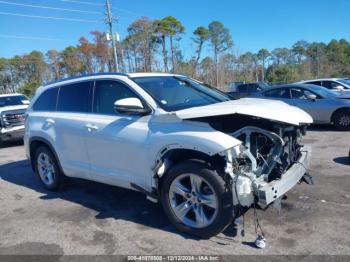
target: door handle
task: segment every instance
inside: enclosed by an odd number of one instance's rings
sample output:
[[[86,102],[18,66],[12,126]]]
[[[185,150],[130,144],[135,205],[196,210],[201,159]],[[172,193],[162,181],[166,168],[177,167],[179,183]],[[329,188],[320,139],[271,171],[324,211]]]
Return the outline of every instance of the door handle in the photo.
[[[50,119],[46,119],[45,121],[46,123],[51,125],[55,123],[55,120],[48,118]]]
[[[98,130],[98,126],[90,123],[91,124],[86,124],[86,127],[90,133],[92,131],[97,131]]]

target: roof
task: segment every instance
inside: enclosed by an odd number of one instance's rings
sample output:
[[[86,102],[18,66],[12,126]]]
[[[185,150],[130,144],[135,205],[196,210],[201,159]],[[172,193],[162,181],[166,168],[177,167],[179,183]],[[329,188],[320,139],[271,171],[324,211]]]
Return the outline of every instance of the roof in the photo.
[[[118,72],[104,72],[106,73],[101,73],[87,74],[65,78],[64,78],[57,80],[45,83],[44,85],[46,86],[62,82],[70,80],[80,79],[81,78],[97,76],[106,75],[124,76],[128,76],[127,74]]]
[[[310,87],[315,86],[314,84],[310,84],[304,83],[298,82],[300,83],[295,83],[283,84],[275,85],[277,86],[272,86],[273,88],[284,87],[290,87],[301,86]],[[318,86],[317,84],[316,86]]]
[[[154,72],[156,73],[150,72],[130,73],[110,72],[105,72],[103,73],[87,74],[83,75],[66,78],[50,82],[44,84],[44,86],[47,86],[63,82],[73,80],[78,80],[84,78],[97,76],[101,77],[102,76],[123,76],[132,78],[141,77],[163,76],[180,76],[182,75],[166,73],[162,73]]]
[[[271,88],[267,88],[263,90],[262,91],[262,92],[266,92],[266,91],[280,88],[297,87],[305,88],[309,88],[314,89],[315,87],[319,88],[320,86],[312,84],[309,84],[298,82],[299,83],[284,84],[273,86],[269,87]],[[322,86],[321,88],[323,88]]]
[[[141,72],[143,73],[139,72],[141,73],[129,73],[128,76],[132,78],[141,77],[148,77],[165,76],[182,76],[178,74],[165,73],[157,72]]]
[[[335,81],[340,80],[345,78],[319,78],[317,79],[303,80],[297,83],[307,82],[318,81]]]

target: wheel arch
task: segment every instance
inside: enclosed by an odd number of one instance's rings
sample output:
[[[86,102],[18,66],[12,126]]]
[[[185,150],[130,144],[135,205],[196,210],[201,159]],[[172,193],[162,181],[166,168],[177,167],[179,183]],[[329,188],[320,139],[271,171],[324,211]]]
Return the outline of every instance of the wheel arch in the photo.
[[[344,107],[338,108],[332,113],[331,118],[332,119],[330,119],[332,123],[334,122],[334,118],[336,113],[342,110],[350,110],[350,107],[346,106],[342,106]]]
[[[186,148],[172,147],[174,148],[165,148],[162,150],[157,158],[155,167],[153,169],[154,173],[154,177],[156,190],[159,191],[162,185],[163,178],[165,177],[167,173],[172,167],[181,162],[188,160],[194,160],[206,163],[211,169],[216,170],[218,174],[225,174],[224,170],[226,165],[226,159],[224,155],[217,154],[211,155],[206,152],[200,151],[198,149]]]
[[[40,147],[41,146],[45,146],[49,148],[49,149],[54,155],[61,171],[63,170],[60,163],[58,156],[54,148],[50,142],[46,139],[41,137],[32,137],[29,141],[29,149],[30,161],[32,169],[35,173],[35,165],[34,161],[35,153],[36,149]]]

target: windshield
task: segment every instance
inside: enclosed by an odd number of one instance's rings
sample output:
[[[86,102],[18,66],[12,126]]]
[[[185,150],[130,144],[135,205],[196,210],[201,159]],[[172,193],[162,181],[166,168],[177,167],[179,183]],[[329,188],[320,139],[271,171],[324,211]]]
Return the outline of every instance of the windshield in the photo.
[[[160,107],[167,111],[175,111],[192,107],[207,105],[230,100],[228,96],[214,89],[187,78],[186,77],[164,76],[157,76],[153,77],[139,77],[132,79],[154,98]]]
[[[0,107],[8,106],[19,105],[28,105],[29,103],[29,102],[28,98],[22,95],[17,95],[15,96],[10,96],[0,97]]]
[[[341,95],[337,92],[335,92],[326,88],[320,86],[314,85],[309,85],[307,86],[312,86],[310,90],[317,92],[317,93],[323,97],[335,97]]]
[[[337,81],[341,82],[343,84],[347,85],[347,89],[350,89],[350,80],[348,79],[341,79]]]

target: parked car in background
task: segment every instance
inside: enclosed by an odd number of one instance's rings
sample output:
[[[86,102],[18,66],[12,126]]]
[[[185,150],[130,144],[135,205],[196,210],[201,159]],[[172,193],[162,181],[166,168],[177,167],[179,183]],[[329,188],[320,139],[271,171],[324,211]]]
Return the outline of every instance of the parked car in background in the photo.
[[[314,123],[323,124],[333,124],[338,130],[350,130],[350,94],[336,92],[320,86],[305,84],[291,84],[289,85],[284,85],[265,90],[256,95],[257,97],[281,100],[291,105],[296,106],[306,111],[313,117]]]
[[[221,232],[233,219],[252,206],[265,207],[279,199],[306,175],[310,159],[310,149],[299,144],[312,120],[311,116],[302,110],[277,101],[248,98],[231,101],[228,96],[181,75],[146,73],[118,74],[114,73],[85,76],[56,82],[38,89],[27,111],[25,141],[26,153],[36,174],[47,189],[55,190],[62,186],[66,177],[77,177],[144,192],[154,202],[160,201],[169,219],[178,229],[187,233],[207,238]]]
[[[311,84],[324,87],[331,90],[336,91],[349,91],[350,93],[350,79],[348,78],[327,78],[323,79],[318,79],[303,81],[298,82],[297,84],[301,84],[299,83],[306,84]]]
[[[271,87],[271,86],[265,83],[261,82],[255,82],[257,83],[252,83],[238,84],[235,88],[235,89],[228,92],[227,93],[229,96],[235,99],[237,99],[250,96],[256,93]]]
[[[29,99],[25,96],[21,94],[0,94],[0,144],[5,141],[17,139],[22,139],[24,134],[24,115],[27,108],[29,104]]]

